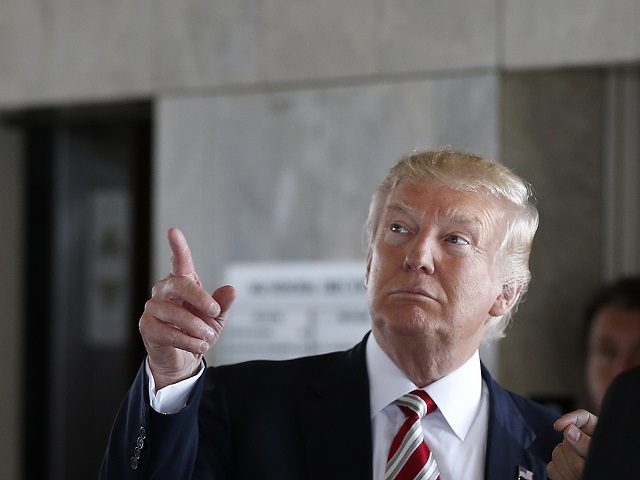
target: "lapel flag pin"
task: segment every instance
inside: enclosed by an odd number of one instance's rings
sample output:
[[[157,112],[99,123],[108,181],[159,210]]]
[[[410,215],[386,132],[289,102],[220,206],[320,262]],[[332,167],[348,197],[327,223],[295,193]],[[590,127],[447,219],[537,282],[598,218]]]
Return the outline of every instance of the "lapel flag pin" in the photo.
[[[533,472],[527,469],[522,466],[518,466],[518,475],[517,480],[534,480],[533,477]]]

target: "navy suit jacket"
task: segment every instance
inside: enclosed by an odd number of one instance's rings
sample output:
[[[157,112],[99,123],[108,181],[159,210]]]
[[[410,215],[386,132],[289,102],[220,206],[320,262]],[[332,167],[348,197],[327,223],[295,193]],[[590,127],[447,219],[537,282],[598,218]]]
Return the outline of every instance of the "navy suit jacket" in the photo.
[[[161,415],[149,407],[148,380],[143,366],[139,372],[116,418],[100,472],[100,479],[276,479],[281,480],[372,479],[371,422],[364,340],[351,350],[279,362],[259,361],[207,369],[195,387],[185,408],[177,414]],[[517,479],[519,467],[533,473],[533,479],[547,478],[545,468],[553,449],[562,439],[551,427],[559,415],[541,406],[501,388],[483,367],[482,374],[489,390],[490,406],[485,471],[485,480]]]

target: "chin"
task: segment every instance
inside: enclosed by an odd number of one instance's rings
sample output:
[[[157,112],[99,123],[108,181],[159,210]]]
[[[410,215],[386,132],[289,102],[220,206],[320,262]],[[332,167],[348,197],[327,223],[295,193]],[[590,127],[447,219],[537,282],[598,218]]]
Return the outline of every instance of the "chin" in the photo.
[[[435,334],[437,330],[431,321],[429,321],[423,313],[419,315],[415,314],[401,315],[395,315],[392,317],[388,317],[381,321],[379,325],[379,329],[393,335],[400,336],[414,337],[414,338],[430,336]]]

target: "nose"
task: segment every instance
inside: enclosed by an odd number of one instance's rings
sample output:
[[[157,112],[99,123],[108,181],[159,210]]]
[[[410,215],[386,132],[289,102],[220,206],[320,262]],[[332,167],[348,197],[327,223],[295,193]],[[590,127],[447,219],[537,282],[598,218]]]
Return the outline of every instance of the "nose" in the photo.
[[[433,274],[435,269],[432,240],[426,235],[422,236],[416,236],[412,241],[407,244],[403,265],[403,269],[406,271],[416,270],[417,271],[421,270],[428,274]]]

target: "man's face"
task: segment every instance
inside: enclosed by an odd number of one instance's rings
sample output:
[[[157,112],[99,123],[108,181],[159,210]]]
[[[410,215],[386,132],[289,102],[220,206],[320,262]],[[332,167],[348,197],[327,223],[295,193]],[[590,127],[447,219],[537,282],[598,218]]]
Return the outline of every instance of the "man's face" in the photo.
[[[414,183],[403,179],[390,193],[383,207],[378,228],[373,239],[368,259],[367,284],[369,305],[372,317],[374,335],[385,344],[402,345],[404,341],[411,342],[424,337],[435,339],[449,351],[466,359],[478,348],[490,317],[504,314],[511,305],[503,296],[503,289],[496,255],[505,233],[504,210],[498,200],[482,193],[464,192],[445,187]]]
[[[627,309],[616,306],[606,306],[599,310],[594,317],[588,337],[586,370],[588,390],[597,412],[599,411],[605,392],[614,378],[622,372],[640,364],[640,310]]]

